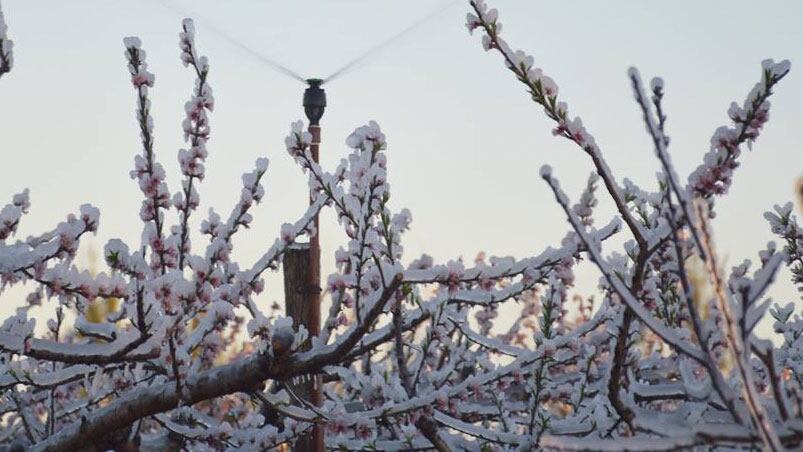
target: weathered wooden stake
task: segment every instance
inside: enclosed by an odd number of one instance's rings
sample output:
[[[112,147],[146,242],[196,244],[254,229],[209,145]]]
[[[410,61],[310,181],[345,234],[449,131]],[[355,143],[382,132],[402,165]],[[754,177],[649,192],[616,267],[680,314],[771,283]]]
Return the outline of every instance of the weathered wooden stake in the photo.
[[[311,244],[307,243],[292,244],[285,253],[283,257],[284,286],[286,315],[293,319],[293,324],[295,331],[302,325],[309,331],[311,338],[319,314],[315,315],[315,303],[311,300],[315,297],[319,297],[320,288],[318,284],[314,284],[311,275],[312,261]],[[316,403],[316,395],[319,391],[312,379],[298,384],[290,384],[294,392],[302,398]],[[304,435],[296,440],[294,450],[298,452],[306,452],[323,450],[315,448],[316,442],[315,431],[320,429],[315,426],[312,433]],[[303,351],[309,348],[309,342],[302,347]],[[323,445],[321,436],[321,446]]]
[[[312,291],[309,286],[310,254],[310,243],[297,243],[289,246],[283,257],[284,286],[286,315],[293,319],[293,326],[296,331],[301,324],[309,331],[311,319],[309,297]]]

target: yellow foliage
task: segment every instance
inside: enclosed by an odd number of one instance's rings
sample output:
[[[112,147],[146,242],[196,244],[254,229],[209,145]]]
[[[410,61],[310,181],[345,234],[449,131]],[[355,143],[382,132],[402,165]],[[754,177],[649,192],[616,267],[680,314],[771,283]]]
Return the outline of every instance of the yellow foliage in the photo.
[[[93,323],[102,323],[106,321],[106,316],[115,312],[120,308],[120,300],[117,298],[108,298],[110,299],[97,298],[90,303],[86,311],[86,316],[87,320]]]
[[[105,299],[101,298],[97,298],[90,302],[87,308],[85,316],[88,321],[94,323],[105,323],[108,315],[113,313],[120,309],[121,300],[117,298],[111,298]],[[87,252],[87,269],[94,278],[99,272],[99,267],[97,254],[94,248],[89,248]]]
[[[704,321],[708,319],[710,314],[709,305],[709,301],[713,298],[714,294],[710,279],[704,263],[699,256],[695,254],[686,260],[685,264],[685,268],[691,288],[693,304],[701,319]]]
[[[708,320],[711,314],[710,310],[711,302],[715,295],[711,279],[705,264],[701,258],[695,254],[686,260],[685,267],[692,293],[692,298],[694,307],[698,314],[700,319],[704,322]],[[724,353],[718,364],[719,368],[725,375],[729,375],[734,365],[733,357],[731,353]]]

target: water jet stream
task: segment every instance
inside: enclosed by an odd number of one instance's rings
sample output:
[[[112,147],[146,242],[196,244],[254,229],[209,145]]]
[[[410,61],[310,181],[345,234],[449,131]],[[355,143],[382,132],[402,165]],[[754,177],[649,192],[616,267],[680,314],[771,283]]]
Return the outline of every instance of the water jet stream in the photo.
[[[161,5],[166,8],[185,17],[189,15],[193,16],[203,21],[203,27],[208,29],[239,49],[249,54],[253,57],[270,67],[275,71],[285,75],[301,82],[307,85],[306,79],[294,71],[247,46],[224,31],[214,26],[207,20],[195,12],[190,10],[181,10],[170,4],[165,0],[155,0]]]
[[[435,10],[426,16],[377,45],[371,48],[346,64],[327,77],[323,79],[323,84],[330,82],[344,74],[352,71],[356,69],[363,63],[379,52],[383,50],[391,44],[409,33],[423,25],[432,19],[456,4],[458,0],[454,0]]]
[[[285,75],[306,84],[308,80],[292,70],[248,46],[212,24],[202,16],[193,11],[180,9],[174,5],[170,4],[168,0],[154,0],[166,9],[183,16],[191,15],[203,21],[203,26],[238,48],[265,64],[275,71]],[[322,80],[321,84],[326,84],[337,78],[358,68],[372,57],[376,55],[393,43],[431,20],[457,3],[457,0],[445,4],[404,29],[361,54]]]

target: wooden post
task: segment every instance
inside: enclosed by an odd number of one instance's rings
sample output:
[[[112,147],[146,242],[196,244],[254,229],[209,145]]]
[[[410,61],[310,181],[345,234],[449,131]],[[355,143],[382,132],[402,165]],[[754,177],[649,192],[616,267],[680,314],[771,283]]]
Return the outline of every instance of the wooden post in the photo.
[[[310,311],[309,295],[312,291],[309,285],[310,253],[310,243],[297,243],[289,246],[283,257],[285,307],[286,315],[293,319],[293,326],[296,331],[301,324],[309,331],[311,318]]]
[[[284,254],[283,261],[285,304],[286,315],[293,319],[293,326],[296,331],[302,325],[309,331],[311,338],[317,315],[313,314],[315,306],[312,300],[316,295],[319,299],[320,287],[316,284],[312,284],[311,273],[311,244],[307,243],[292,244]],[[320,393],[313,380],[309,380],[296,384],[290,384],[294,392],[302,398],[316,403],[316,393]],[[321,430],[315,425],[312,433],[301,436],[296,441],[292,450],[299,452],[306,452],[324,450],[315,448],[317,438],[314,433]],[[309,349],[309,342],[300,348],[304,350]],[[323,445],[321,434],[321,447]]]

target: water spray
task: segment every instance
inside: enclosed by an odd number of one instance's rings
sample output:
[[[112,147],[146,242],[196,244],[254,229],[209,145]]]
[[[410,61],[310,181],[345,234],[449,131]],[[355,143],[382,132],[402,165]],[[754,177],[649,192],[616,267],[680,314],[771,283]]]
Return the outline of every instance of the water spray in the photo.
[[[428,22],[451,7],[458,3],[454,0],[433,11],[416,22],[392,36],[366,51],[343,66],[324,79],[321,83],[328,83],[341,76],[358,68],[372,57],[377,55],[386,48],[396,41],[410,33]]]
[[[414,31],[451,7],[457,4],[458,0],[453,0],[428,14],[409,26],[364,52],[335,71],[330,75],[322,79],[312,78],[307,79],[285,66],[246,45],[223,30],[213,25],[205,18],[194,11],[181,9],[172,4],[169,0],[155,0],[158,4],[173,12],[185,16],[190,15],[203,20],[203,26],[234,46],[245,52],[275,71],[288,77],[306,84],[311,88],[315,88],[322,93],[321,85],[329,83],[347,73],[354,71],[396,41]],[[323,98],[325,108],[325,94],[320,94]]]
[[[192,16],[202,20],[204,29],[208,29],[232,45],[247,53],[273,70],[303,83],[306,83],[306,79],[294,71],[248,46],[221,29],[215,26],[207,19],[195,11],[189,9],[179,8],[174,5],[168,0],[155,0],[158,4],[174,13],[178,14],[184,17]]]

